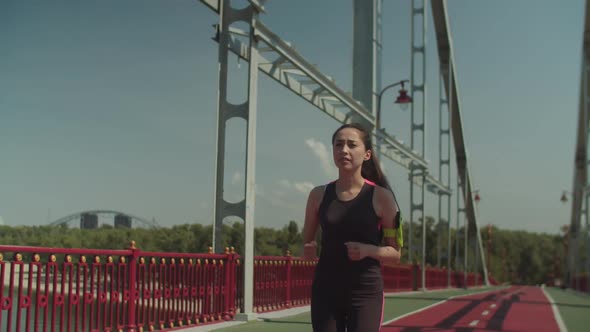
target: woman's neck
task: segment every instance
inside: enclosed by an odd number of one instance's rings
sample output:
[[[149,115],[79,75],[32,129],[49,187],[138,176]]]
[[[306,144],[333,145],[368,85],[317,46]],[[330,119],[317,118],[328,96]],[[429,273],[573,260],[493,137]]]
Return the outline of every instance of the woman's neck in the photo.
[[[346,191],[355,188],[361,187],[364,185],[365,179],[361,176],[360,171],[359,173],[345,174],[340,174],[338,179],[336,183],[339,189],[342,190]]]

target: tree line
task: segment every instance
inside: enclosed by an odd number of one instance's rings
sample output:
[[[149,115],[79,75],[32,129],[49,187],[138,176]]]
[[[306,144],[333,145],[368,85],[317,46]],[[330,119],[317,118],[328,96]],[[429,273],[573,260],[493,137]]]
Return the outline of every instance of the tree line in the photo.
[[[124,249],[133,240],[142,251],[206,253],[212,244],[212,226],[195,223],[159,228],[115,228],[107,224],[93,230],[70,228],[66,225],[56,226],[0,226],[0,245],[15,245],[69,248]],[[562,234],[549,234],[510,230],[503,230],[496,227],[491,228],[491,242],[487,227],[481,227],[481,239],[490,272],[493,278],[501,282],[536,284],[550,282],[553,278],[560,277],[564,271],[566,237]],[[279,229],[263,227],[255,227],[255,255],[266,256],[282,256],[288,252],[293,256],[300,256],[302,249],[302,234],[297,222],[291,221]],[[447,259],[448,225],[444,220],[437,224],[434,218],[426,217],[426,265],[446,267],[450,264]],[[409,222],[403,225],[406,247],[402,251],[402,264],[421,263],[421,249],[422,227],[421,223],[412,223],[414,255],[409,262]],[[460,270],[464,270],[465,243],[464,228],[451,229],[451,267]],[[242,223],[236,222],[230,225],[223,224],[223,247],[234,247],[238,254],[243,253],[244,237],[244,228]],[[470,235],[467,247],[467,271],[482,271],[481,259],[476,255],[476,236]]]

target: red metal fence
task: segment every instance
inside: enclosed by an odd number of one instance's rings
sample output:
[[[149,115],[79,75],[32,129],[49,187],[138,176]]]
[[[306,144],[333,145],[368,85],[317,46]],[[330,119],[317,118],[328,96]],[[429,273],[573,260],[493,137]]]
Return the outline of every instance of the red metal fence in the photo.
[[[572,278],[572,285],[571,285],[574,290],[581,292],[590,293],[589,281],[590,277],[588,273],[584,272],[579,274]]]
[[[235,312],[237,295],[236,282],[237,255],[231,253],[221,254],[193,254],[142,252],[133,246],[126,250],[104,250],[45,248],[10,246],[0,246],[0,253],[12,253],[12,261],[0,260],[0,277],[4,281],[0,285],[1,302],[0,331],[103,331],[166,329],[231,318]]]
[[[242,308],[243,270],[239,256],[229,249],[223,254],[193,254],[150,252],[140,251],[133,243],[129,249],[121,250],[68,249],[0,245],[0,277],[3,281],[0,285],[0,331],[68,331],[124,331],[163,330],[230,319]],[[315,262],[289,256],[255,257],[254,276],[254,311],[263,312],[309,304]],[[390,292],[420,289],[420,266],[410,265],[383,268],[385,291]],[[427,269],[427,288],[442,288],[448,285],[446,270]],[[453,272],[451,285],[463,288],[464,274]],[[475,279],[472,273],[468,279],[468,286],[475,286]],[[12,256],[5,262],[3,254]]]
[[[315,261],[306,261],[299,258],[288,256],[261,256],[255,258],[254,275],[254,310],[258,312],[264,312],[282,309],[309,304],[310,300],[311,285],[315,266]]]

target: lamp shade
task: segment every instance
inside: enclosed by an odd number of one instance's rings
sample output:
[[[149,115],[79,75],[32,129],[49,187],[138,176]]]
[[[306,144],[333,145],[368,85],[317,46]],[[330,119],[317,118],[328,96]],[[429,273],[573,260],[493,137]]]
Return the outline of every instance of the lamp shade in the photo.
[[[566,203],[568,201],[566,193],[564,193],[566,192],[562,193],[562,195],[560,199],[562,203]]]
[[[408,105],[412,102],[412,98],[407,94],[407,90],[406,90],[402,88],[402,89],[399,90],[399,94],[395,102],[395,103],[400,105],[400,108],[405,109],[407,109]]]

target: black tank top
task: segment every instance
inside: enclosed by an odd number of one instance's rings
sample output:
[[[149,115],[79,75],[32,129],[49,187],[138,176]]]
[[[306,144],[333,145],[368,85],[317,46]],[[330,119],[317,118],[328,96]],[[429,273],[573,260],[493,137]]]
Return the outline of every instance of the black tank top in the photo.
[[[347,287],[358,288],[382,289],[382,285],[380,264],[378,260],[368,257],[358,261],[352,261],[348,258],[347,249],[344,243],[350,241],[365,243],[380,246],[382,235],[380,221],[373,207],[373,196],[376,185],[366,180],[358,195],[349,201],[342,201],[336,196],[335,181],[327,185],[318,212],[322,231],[321,240],[321,251],[316,273],[316,280],[341,285],[345,282]]]

